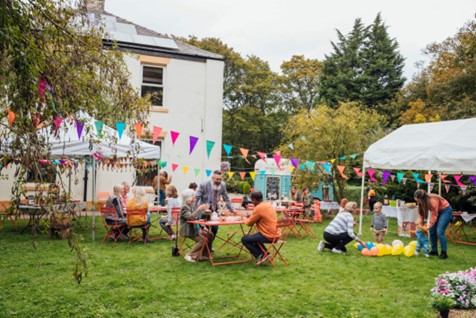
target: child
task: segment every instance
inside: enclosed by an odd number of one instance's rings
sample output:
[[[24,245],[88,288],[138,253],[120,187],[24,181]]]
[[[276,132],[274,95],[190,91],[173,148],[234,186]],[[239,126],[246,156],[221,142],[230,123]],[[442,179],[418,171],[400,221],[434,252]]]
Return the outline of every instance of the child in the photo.
[[[416,256],[418,256],[420,250],[423,248],[424,253],[425,257],[429,257],[429,245],[428,234],[426,225],[417,224],[415,235],[416,233],[417,243],[416,248],[414,254]]]
[[[379,243],[383,243],[383,239],[385,234],[387,231],[387,221],[386,217],[382,212],[382,203],[378,202],[374,204],[374,214],[372,219],[371,228],[371,229],[374,233],[374,237],[376,242]]]

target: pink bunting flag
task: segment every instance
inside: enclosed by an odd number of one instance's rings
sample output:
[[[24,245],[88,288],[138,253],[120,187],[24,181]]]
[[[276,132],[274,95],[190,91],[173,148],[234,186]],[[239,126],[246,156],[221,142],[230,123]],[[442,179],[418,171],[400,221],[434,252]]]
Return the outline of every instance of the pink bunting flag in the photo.
[[[344,172],[345,166],[341,165],[337,165],[337,168],[342,178],[347,179],[349,179],[349,177],[344,174]]]
[[[41,97],[42,102],[46,101],[45,100],[45,89],[47,84],[45,79],[43,78],[41,78],[38,83],[38,93]]]
[[[245,180],[244,179],[246,175],[246,172],[239,172],[239,174],[241,178],[241,180]]]
[[[448,193],[450,188],[450,185],[446,184],[445,183],[445,187],[446,193]]]
[[[189,154],[190,155],[193,151],[197,143],[199,138],[194,136],[189,136],[190,145]]]
[[[143,127],[143,123],[135,123],[134,125],[137,137],[139,138],[137,139],[140,139],[142,135]]]
[[[39,163],[46,165],[48,164],[48,160],[42,159],[41,160],[40,158]]]
[[[247,157],[249,150],[250,149],[240,148],[240,150],[245,160],[249,165],[250,163],[247,158]]]
[[[431,174],[425,174],[425,180],[427,183],[431,183],[431,180],[433,175]]]
[[[290,158],[290,160],[292,164],[294,167],[294,168],[298,168],[298,166],[299,160],[295,158]]]
[[[396,175],[391,175],[391,179],[393,183],[394,182],[395,176]]]
[[[58,133],[58,129],[59,129],[63,120],[63,118],[59,116],[56,116],[54,119],[55,127],[55,131],[56,135]]]
[[[453,176],[454,180],[456,181],[457,185],[461,187],[461,188],[466,187],[464,184],[460,182],[460,180],[462,176],[455,176],[457,175]]]
[[[179,132],[171,131],[170,132],[170,133],[173,145],[174,145],[177,139],[180,134]]]
[[[175,171],[178,167],[180,165],[173,163],[172,164],[172,171],[175,172]]]
[[[448,176],[444,174],[441,174],[440,176],[441,180],[445,183],[451,183],[451,181],[444,179]]]
[[[257,152],[258,156],[259,155],[262,160],[266,162],[266,153],[261,152]]]
[[[274,155],[273,156],[273,157],[276,163],[279,170],[283,170],[284,168],[283,169],[280,165],[281,156],[276,154]]]
[[[377,182],[377,179],[374,178],[375,170],[373,169],[368,169],[367,172],[370,178],[370,181],[373,182]]]
[[[160,135],[162,131],[162,128],[161,127],[153,126],[153,143],[154,145],[156,141]]]
[[[362,174],[364,173],[360,172],[361,168],[355,167],[353,168],[355,172],[358,177],[362,177],[364,175]]]

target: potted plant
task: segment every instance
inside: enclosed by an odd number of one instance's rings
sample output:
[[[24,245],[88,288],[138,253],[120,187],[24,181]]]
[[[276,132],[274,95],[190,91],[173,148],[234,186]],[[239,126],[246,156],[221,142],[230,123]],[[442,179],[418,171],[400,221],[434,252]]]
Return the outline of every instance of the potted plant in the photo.
[[[447,318],[449,315],[449,310],[453,307],[455,303],[453,299],[439,293],[433,293],[432,296],[431,307],[439,311],[439,316],[442,318]]]

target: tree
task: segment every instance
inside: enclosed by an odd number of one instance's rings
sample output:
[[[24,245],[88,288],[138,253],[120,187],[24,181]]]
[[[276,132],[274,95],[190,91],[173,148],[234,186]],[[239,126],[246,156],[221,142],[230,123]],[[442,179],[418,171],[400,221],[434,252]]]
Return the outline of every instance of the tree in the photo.
[[[107,123],[136,120],[146,122],[147,109],[146,101],[141,98],[129,82],[129,74],[122,58],[122,53],[115,49],[104,50],[102,40],[104,36],[102,28],[91,24],[81,6],[73,6],[73,2],[68,0],[30,0],[24,1],[4,0],[0,5],[0,112],[5,115],[16,116],[10,125],[4,118],[0,123],[1,131],[0,138],[10,138],[10,152],[2,156],[0,168],[12,161],[18,166],[15,183],[12,192],[11,208],[18,206],[21,196],[25,194],[23,186],[24,178],[27,170],[33,168],[40,170],[39,160],[51,158],[44,140],[36,134],[39,127],[52,126],[54,118],[71,116],[81,110],[89,113]],[[83,272],[78,268],[85,265],[80,249],[73,238],[69,237],[71,246],[77,251],[80,262],[74,272],[79,283]],[[50,193],[46,193],[45,201],[52,200]]]
[[[319,99],[319,85],[322,66],[322,62],[316,59],[307,59],[302,55],[294,55],[290,61],[286,61],[281,64],[281,70],[283,75],[280,78],[281,90],[283,97],[283,104],[286,110],[294,114],[302,108],[304,108],[309,111],[316,106]]]
[[[290,157],[316,162],[326,161],[364,152],[370,144],[381,138],[384,134],[380,124],[381,116],[373,110],[365,110],[352,103],[342,103],[336,110],[322,104],[309,113],[303,110],[291,118],[283,131],[284,136],[281,151],[284,157]],[[298,171],[297,176],[306,182],[309,186],[323,177],[334,186],[336,198],[341,199],[344,195],[347,181],[340,176],[338,170],[334,167],[330,176],[320,166],[316,165],[316,170],[309,172]],[[348,161],[344,162],[336,161],[336,164],[347,165]],[[289,149],[288,143],[293,143],[294,150]]]

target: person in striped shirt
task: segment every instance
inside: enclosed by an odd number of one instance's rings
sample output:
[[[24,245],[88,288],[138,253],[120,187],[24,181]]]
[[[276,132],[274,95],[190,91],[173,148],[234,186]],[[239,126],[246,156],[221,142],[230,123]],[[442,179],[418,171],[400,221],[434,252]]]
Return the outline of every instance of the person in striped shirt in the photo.
[[[323,235],[324,241],[321,241],[318,246],[318,251],[321,252],[325,249],[330,249],[333,253],[340,254],[347,252],[345,245],[354,240],[360,243],[365,249],[367,245],[355,235],[353,228],[355,224],[352,213],[357,206],[357,202],[348,202],[345,206],[344,211],[336,215],[336,216],[325,229]]]

